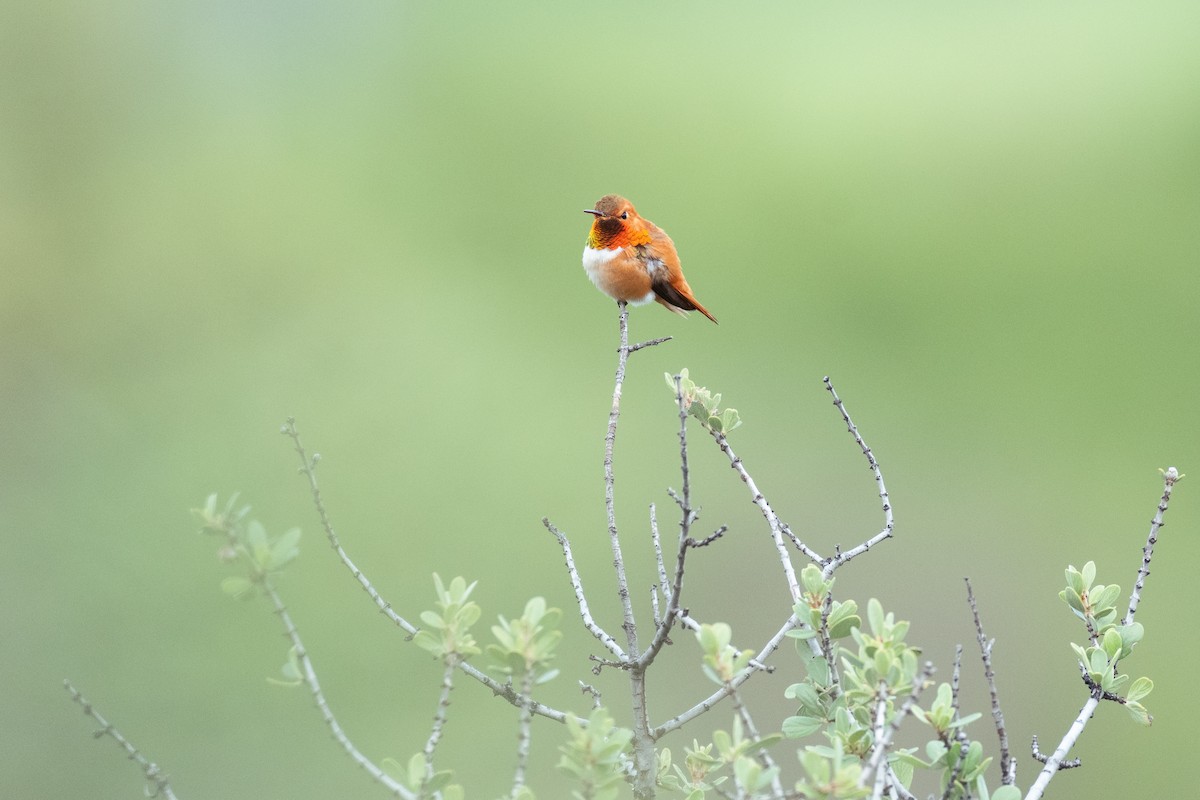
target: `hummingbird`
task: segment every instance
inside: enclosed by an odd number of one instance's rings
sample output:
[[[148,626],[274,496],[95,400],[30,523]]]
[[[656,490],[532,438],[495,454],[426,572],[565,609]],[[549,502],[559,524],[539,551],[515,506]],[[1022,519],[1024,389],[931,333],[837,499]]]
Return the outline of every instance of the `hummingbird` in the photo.
[[[696,300],[683,274],[675,245],[669,236],[652,222],[640,216],[630,201],[618,195],[609,194],[599,199],[593,208],[583,212],[595,216],[583,253],[583,266],[590,279],[604,293],[616,300],[638,305],[654,301],[683,316],[695,309],[716,324],[716,318]]]

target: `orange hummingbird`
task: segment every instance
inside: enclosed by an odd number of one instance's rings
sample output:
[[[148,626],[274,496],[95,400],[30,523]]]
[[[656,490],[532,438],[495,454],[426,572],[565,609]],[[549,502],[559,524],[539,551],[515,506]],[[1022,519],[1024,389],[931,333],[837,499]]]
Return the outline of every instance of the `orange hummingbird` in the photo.
[[[687,311],[697,310],[716,324],[717,319],[695,299],[681,269],[680,260],[673,241],[661,228],[639,215],[630,201],[618,195],[606,195],[584,213],[593,214],[594,218],[583,254],[583,266],[590,279],[600,290],[615,300],[637,305],[655,301],[672,311],[687,317]]]

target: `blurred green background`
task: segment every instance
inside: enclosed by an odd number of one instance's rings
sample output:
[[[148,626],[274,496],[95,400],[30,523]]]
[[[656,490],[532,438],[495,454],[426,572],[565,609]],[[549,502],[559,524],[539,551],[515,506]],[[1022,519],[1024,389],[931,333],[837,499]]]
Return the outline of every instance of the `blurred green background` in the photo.
[[[659,4],[8,3],[0,13],[0,498],[6,530],[0,572],[1,773],[7,797],[135,796],[140,778],[109,741],[97,742],[60,685],[70,678],[192,798],[380,796],[334,746],[305,693],[268,686],[287,649],[263,601],[241,604],[222,596],[214,541],[199,537],[187,509],[239,489],[269,530],[304,527],[303,553],[281,585],[343,726],[368,756],[407,758],[426,738],[440,668],[382,621],[326,547],[280,423],[294,413],[307,444],[322,454],[322,487],[345,547],[409,619],[432,605],[432,572],[476,578],[486,623],[540,593],[568,612],[562,678],[546,689],[547,702],[584,710],[575,685],[596,642],[579,629],[560,554],[538,520],[547,514],[572,537],[600,622],[618,627],[602,501],[602,441],[615,362],[616,308],[589,284],[579,264],[591,204],[605,192],[624,193],[677,241],[692,288],[722,323],[636,308],[633,337],[675,336],[674,342],[633,356],[617,450],[619,509],[634,586],[649,586],[646,506],[672,524],[665,488],[678,485],[676,417],[660,374],[684,367],[743,413],[733,444],[780,513],[821,553],[859,542],[882,524],[873,481],[820,384],[828,373],[881,461],[897,512],[897,538],[842,571],[842,596],[877,597],[904,619],[948,680],[955,642],[967,643],[966,703],[984,702],[961,578],[972,577],[990,635],[1023,787],[1036,776],[1028,738],[1056,743],[1085,699],[1067,642],[1081,633],[1057,595],[1065,565],[1097,560],[1102,581],[1131,587],[1166,465],[1197,474],[1179,485],[1139,616],[1150,632],[1127,668],[1155,679],[1153,728],[1137,728],[1118,707],[1104,705],[1076,748],[1086,767],[1056,779],[1053,796],[1168,796],[1188,786],[1176,758],[1200,714],[1190,667],[1200,653],[1187,620],[1200,516],[1200,312],[1200,5],[1181,3]],[[780,624],[787,598],[759,516],[720,453],[697,437],[692,461],[703,526],[731,525],[725,540],[689,565],[690,608],[700,619],[731,621],[737,642],[754,647]],[[500,796],[510,780],[516,716],[476,685],[457,687],[443,756],[476,798]],[[672,717],[708,689],[689,637],[679,636],[651,690],[654,719]],[[542,798],[562,797],[555,724],[537,723],[532,780]],[[781,693],[798,675],[786,651],[751,695],[768,730],[788,712]],[[675,750],[729,723],[725,708],[664,743]],[[619,710],[623,680],[607,672],[597,683]]]

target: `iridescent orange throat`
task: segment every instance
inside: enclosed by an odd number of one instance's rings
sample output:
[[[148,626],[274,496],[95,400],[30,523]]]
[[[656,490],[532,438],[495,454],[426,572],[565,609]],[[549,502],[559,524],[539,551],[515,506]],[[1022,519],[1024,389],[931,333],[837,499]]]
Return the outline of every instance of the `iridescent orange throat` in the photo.
[[[600,250],[622,248],[650,243],[651,239],[650,233],[643,228],[630,225],[626,222],[615,217],[599,217],[594,220],[589,235],[587,243],[590,248]]]

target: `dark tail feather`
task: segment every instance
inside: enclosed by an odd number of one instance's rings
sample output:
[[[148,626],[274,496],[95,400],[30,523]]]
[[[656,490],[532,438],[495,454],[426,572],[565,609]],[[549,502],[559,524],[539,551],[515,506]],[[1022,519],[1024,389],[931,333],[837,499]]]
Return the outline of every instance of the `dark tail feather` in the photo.
[[[667,281],[655,281],[651,284],[653,290],[662,303],[673,310],[682,311],[696,310],[716,324],[717,320],[711,313],[692,297],[678,290]]]

